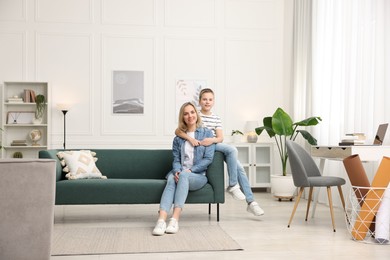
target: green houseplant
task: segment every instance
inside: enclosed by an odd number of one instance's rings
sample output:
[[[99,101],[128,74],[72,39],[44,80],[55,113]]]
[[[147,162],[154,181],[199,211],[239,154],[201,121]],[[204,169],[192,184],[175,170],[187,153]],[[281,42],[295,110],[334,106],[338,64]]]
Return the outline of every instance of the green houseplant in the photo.
[[[42,120],[46,107],[46,100],[44,95],[40,94],[38,96],[37,94],[35,101],[36,105],[35,118],[40,121]]]
[[[238,130],[232,130],[231,135],[233,137],[233,141],[234,143],[238,143],[241,142],[243,135],[244,135],[242,131]]]
[[[286,145],[286,140],[295,140],[299,134],[311,145],[316,145],[317,141],[308,131],[304,130],[298,130],[298,127],[302,127],[311,126],[317,125],[322,119],[316,116],[314,117],[310,117],[300,121],[294,123],[289,115],[281,108],[277,108],[272,116],[268,116],[263,119],[263,123],[264,125],[255,129],[256,133],[259,135],[265,130],[268,134],[270,138],[274,138],[275,139],[279,154],[282,165],[283,173],[282,171],[283,176],[287,176],[287,165],[288,157]]]

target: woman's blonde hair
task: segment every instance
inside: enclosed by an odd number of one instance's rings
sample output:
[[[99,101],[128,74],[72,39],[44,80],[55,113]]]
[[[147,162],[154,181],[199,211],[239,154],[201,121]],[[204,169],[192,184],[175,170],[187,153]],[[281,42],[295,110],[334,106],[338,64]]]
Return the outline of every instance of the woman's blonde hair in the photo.
[[[198,113],[197,112],[197,110],[195,106],[192,102],[185,102],[181,107],[179,112],[178,123],[178,127],[181,131],[185,132],[189,129],[184,121],[184,111],[185,107],[190,106],[192,106],[195,111],[197,114],[197,118],[196,125],[197,128],[202,126],[202,120]]]

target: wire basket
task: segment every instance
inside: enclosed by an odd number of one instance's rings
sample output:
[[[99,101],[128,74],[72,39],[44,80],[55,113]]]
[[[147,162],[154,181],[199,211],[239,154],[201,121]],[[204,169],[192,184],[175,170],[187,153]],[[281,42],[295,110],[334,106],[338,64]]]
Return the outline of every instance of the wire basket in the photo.
[[[390,223],[390,185],[388,188],[370,187],[364,187],[352,186],[349,193],[346,205],[346,222],[347,228],[352,237],[353,240],[366,243],[384,244],[389,245]]]

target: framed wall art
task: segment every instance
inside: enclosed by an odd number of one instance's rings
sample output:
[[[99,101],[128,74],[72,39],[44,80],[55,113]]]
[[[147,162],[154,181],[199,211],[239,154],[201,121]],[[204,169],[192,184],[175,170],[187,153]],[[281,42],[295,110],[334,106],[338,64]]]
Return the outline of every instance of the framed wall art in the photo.
[[[112,110],[113,114],[144,114],[144,71],[122,71],[113,71]]]
[[[179,111],[182,104],[186,102],[193,102],[199,111],[200,107],[198,102],[200,90],[208,86],[206,80],[190,80],[178,79],[180,80],[176,80],[176,122],[177,120]]]

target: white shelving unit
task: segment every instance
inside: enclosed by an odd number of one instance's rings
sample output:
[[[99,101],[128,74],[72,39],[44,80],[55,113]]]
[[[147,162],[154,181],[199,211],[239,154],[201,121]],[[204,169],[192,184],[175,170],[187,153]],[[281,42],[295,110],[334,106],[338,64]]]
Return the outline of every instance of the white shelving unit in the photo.
[[[37,158],[39,150],[47,149],[49,144],[50,129],[49,125],[50,111],[48,104],[46,104],[45,113],[43,117],[43,121],[39,124],[34,124],[30,118],[34,118],[36,107],[35,102],[12,103],[7,100],[10,98],[16,96],[24,98],[24,89],[34,90],[36,95],[41,94],[45,96],[46,100],[50,101],[50,91],[48,82],[24,82],[4,82],[2,86],[1,107],[2,111],[1,116],[1,127],[3,130],[1,137],[3,149],[1,149],[1,158],[12,158],[15,152],[20,152],[23,154],[23,158]],[[33,142],[30,137],[30,132],[33,130],[39,130],[41,133],[41,139],[37,141],[36,145],[33,145]],[[27,146],[11,146],[11,143],[15,140],[27,140]]]
[[[250,184],[252,188],[267,188],[271,187],[270,181],[271,175],[273,172],[273,143],[230,143],[237,148],[238,152],[238,159],[241,163],[245,170]]]

